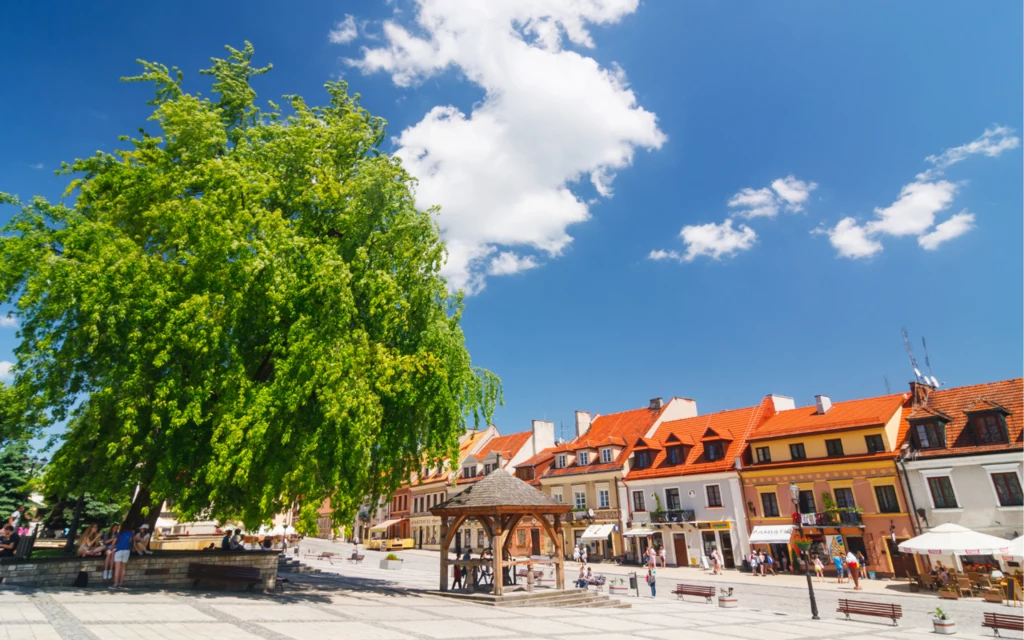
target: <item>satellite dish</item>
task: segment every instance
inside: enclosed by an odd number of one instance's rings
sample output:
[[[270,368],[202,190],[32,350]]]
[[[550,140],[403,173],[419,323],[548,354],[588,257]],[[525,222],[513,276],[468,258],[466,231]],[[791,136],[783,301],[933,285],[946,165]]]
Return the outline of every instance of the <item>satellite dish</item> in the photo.
[[[933,375],[930,379],[932,383],[935,388],[938,388],[940,385],[939,381]]]
[[[588,515],[592,518],[595,516],[595,512],[593,508],[590,508],[588,511]]]
[[[919,379],[923,377],[920,371],[917,367],[914,367],[913,369],[916,377]]]

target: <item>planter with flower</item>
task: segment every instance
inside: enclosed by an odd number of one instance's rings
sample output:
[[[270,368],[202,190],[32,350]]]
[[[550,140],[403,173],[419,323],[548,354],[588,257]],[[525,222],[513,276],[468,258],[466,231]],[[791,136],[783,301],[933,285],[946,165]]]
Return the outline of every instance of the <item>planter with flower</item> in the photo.
[[[951,635],[956,633],[956,626],[955,621],[950,618],[941,608],[936,608],[933,613],[933,622],[934,632],[938,634]]]
[[[402,566],[402,559],[394,553],[389,553],[386,557],[380,560],[380,568],[388,570],[399,570]]]
[[[795,547],[803,554],[804,554],[810,549],[814,542],[812,538],[806,537],[799,537],[799,536],[792,539],[791,543]]]
[[[609,585],[609,591],[610,595],[626,595],[628,592],[628,586],[624,578],[612,578]]]

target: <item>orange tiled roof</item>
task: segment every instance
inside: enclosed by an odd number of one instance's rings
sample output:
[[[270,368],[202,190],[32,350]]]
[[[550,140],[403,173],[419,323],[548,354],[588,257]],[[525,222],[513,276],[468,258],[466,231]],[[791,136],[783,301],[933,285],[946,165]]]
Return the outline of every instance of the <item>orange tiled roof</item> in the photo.
[[[482,459],[493,452],[501,455],[503,462],[506,463],[512,459],[529,440],[532,435],[531,430],[518,433],[495,437],[485,443],[481,449],[475,454],[475,458]]]
[[[816,406],[808,406],[780,412],[757,428],[747,441],[753,441],[843,430],[853,428],[885,424],[901,406],[908,397],[904,393],[871,398],[833,403],[830,409],[824,414],[818,414]]]
[[[469,453],[471,449],[479,443],[486,433],[486,431],[471,432],[460,444],[460,451],[458,464],[450,466],[456,469],[461,469],[461,463]],[[445,458],[442,462],[442,468],[439,474],[436,467],[429,468],[427,475],[420,477],[416,486],[448,481],[453,470],[443,468],[444,464],[449,459]]]
[[[749,428],[757,426],[752,421],[760,422],[769,418],[773,412],[770,399],[766,398],[761,405],[678,420],[668,421],[661,424],[654,436],[659,442],[669,445],[681,444],[690,447],[683,464],[669,465],[667,448],[658,450],[649,467],[641,469],[631,469],[625,478],[626,482],[641,479],[709,473],[729,470],[735,467],[734,458],[742,455],[746,443],[742,436]],[[704,438],[709,429],[718,434],[725,450],[722,459],[711,462],[703,460],[705,444],[715,438]],[[742,434],[737,437],[732,434]]]
[[[583,437],[555,448],[556,453],[564,451],[576,451],[609,445],[617,445],[623,447],[619,454],[612,462],[602,464],[597,456],[587,465],[571,464],[559,469],[551,467],[544,473],[546,477],[591,473],[621,469],[630,455],[633,442],[647,431],[657,420],[669,404],[665,403],[661,410],[654,411],[648,407],[600,416],[594,419],[589,430]],[[598,446],[593,443],[604,443]]]
[[[937,413],[943,414],[952,419],[946,425],[946,448],[922,449],[916,453],[921,457],[974,454],[1022,449],[1022,424],[1024,420],[1024,378],[1015,379],[930,391],[924,405],[905,410],[901,427],[901,442],[905,440],[910,426],[908,420]],[[986,411],[991,410],[1004,412],[1009,439],[1007,444],[977,445],[973,438],[973,430],[968,428],[968,411]]]
[[[555,447],[551,447],[543,450],[536,455],[522,462],[517,466],[521,467],[536,466],[543,464],[545,462],[550,462],[554,457]]]

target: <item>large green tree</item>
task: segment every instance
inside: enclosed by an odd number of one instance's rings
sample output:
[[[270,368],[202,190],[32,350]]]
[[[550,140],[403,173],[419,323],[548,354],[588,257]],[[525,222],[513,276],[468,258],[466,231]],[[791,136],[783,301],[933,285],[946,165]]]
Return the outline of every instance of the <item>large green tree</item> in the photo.
[[[19,442],[11,442],[0,448],[0,525],[6,522],[7,517],[19,506],[27,505],[31,476],[28,461],[29,448],[26,444]]]
[[[68,424],[46,479],[48,494],[72,495],[141,489],[127,519],[139,518],[147,506],[171,497],[182,517],[240,518],[252,527],[300,499],[304,525],[313,527],[320,501],[330,499],[337,523],[349,518],[364,495],[387,494],[425,460],[456,453],[458,435],[488,418],[501,396],[495,376],[472,365],[460,326],[462,295],[450,295],[439,272],[446,253],[431,211],[416,209],[410,178],[397,159],[381,151],[386,123],[364,110],[342,81],[327,83],[328,105],[313,107],[297,96],[285,96],[287,107],[258,108],[250,81],[271,69],[252,66],[253,49],[248,43],[201,73],[211,75],[214,100],[185,92],[179,70],[140,60],[144,73],[124,80],[153,83],[152,118],[159,130],[121,138],[127,148],[78,160],[62,169],[71,179],[62,204],[36,198],[19,210],[0,235],[0,303],[13,303],[21,326],[11,404],[19,409],[4,422],[11,435],[28,436],[58,421]],[[0,195],[9,204],[21,205],[15,196]]]

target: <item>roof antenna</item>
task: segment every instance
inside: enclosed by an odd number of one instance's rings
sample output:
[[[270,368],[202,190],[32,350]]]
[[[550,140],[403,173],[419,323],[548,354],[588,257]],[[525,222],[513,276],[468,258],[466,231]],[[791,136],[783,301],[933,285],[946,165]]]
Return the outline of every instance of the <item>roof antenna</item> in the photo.
[[[890,385],[889,381],[886,375],[883,376],[887,395],[891,394]]]
[[[922,345],[925,353],[925,357],[926,367],[928,371],[928,378],[934,387],[937,389],[940,385],[938,381],[932,374],[931,366],[925,338],[922,335]]]
[[[902,330],[902,334],[905,345],[911,365],[915,375],[915,382],[923,382],[931,384],[931,381],[924,377],[919,369],[918,364],[910,346],[908,335],[905,326]]]

